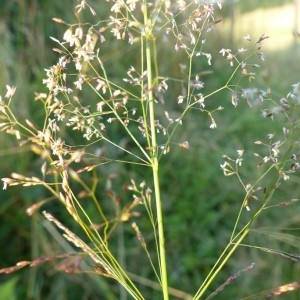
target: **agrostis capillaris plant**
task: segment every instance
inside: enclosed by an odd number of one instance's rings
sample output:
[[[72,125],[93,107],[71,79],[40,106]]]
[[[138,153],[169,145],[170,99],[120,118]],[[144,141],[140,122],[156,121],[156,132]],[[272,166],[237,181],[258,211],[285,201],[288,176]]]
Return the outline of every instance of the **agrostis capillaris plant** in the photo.
[[[139,274],[132,274],[111,248],[111,242],[118,227],[126,223],[139,242],[157,281],[153,286],[160,291],[164,300],[172,296],[188,299],[212,298],[243,273],[253,268],[254,264],[247,265],[212,292],[208,290],[238,247],[245,246],[244,241],[254,222],[266,209],[272,207],[271,200],[280,185],[286,182],[299,168],[295,137],[298,120],[292,116],[299,105],[299,84],[294,85],[292,91],[279,101],[273,101],[271,91],[242,89],[242,84],[254,80],[259,61],[263,61],[262,43],[269,37],[264,34],[254,40],[248,33],[244,38],[244,43],[248,43],[249,49],[241,47],[236,50],[226,48],[218,49],[217,54],[213,54],[208,40],[220,21],[216,16],[222,7],[222,1],[177,1],[159,0],[151,2],[143,0],[127,0],[103,1],[101,12],[84,0],[76,5],[77,23],[70,24],[58,17],[52,20],[66,28],[62,40],[52,37],[58,57],[57,63],[45,70],[46,76],[43,82],[48,91],[35,93],[35,101],[43,107],[44,117],[41,126],[28,119],[23,121],[14,110],[13,101],[16,87],[7,85],[7,93],[0,100],[1,130],[5,133],[15,136],[21,147],[26,144],[39,157],[40,171],[33,175],[19,174],[17,169],[8,177],[2,179],[5,189],[15,185],[27,187],[42,186],[51,194],[50,200],[38,202],[28,208],[27,213],[31,216],[41,210],[44,217],[59,228],[68,242],[79,249],[81,257],[90,261],[90,271],[116,281],[135,299],[146,299],[136,282]],[[199,119],[210,120],[206,127],[213,132],[222,116],[223,105],[210,103],[210,99],[222,91],[227,91],[232,109],[237,109],[239,101],[249,100],[249,93],[255,94],[255,105],[263,105],[263,117],[274,119],[281,115],[285,125],[280,132],[266,135],[266,140],[256,141],[257,146],[265,148],[254,154],[262,171],[258,179],[250,184],[241,174],[245,150],[239,149],[236,157],[225,155],[221,168],[225,176],[236,176],[245,193],[235,220],[231,236],[211,270],[195,290],[183,292],[168,285],[169,276],[164,221],[163,197],[160,173],[162,164],[175,149],[181,149],[184,156],[190,147],[190,142],[176,135],[179,128],[183,127],[189,112],[199,112]],[[112,164],[124,168],[143,170],[139,178],[130,178],[122,185],[131,195],[131,202],[123,204],[112,188],[115,183],[114,172],[106,178],[103,186],[102,170],[110,169]],[[208,70],[216,59],[227,61],[228,77],[223,85],[212,91],[206,89],[206,82],[201,69],[196,64],[200,61]],[[50,201],[65,208],[73,223],[81,228],[80,234],[73,232],[56,216],[43,206]],[[35,265],[39,262],[69,257],[75,254],[65,253],[31,261],[22,261],[13,267],[1,269],[1,273],[10,273],[27,266]],[[148,216],[153,238],[150,242],[145,238],[150,232],[143,232],[139,223],[141,213]],[[117,75],[112,70],[119,60],[129,66]],[[93,23],[80,21],[83,11],[90,11]],[[273,206],[296,204],[294,199]],[[110,209],[104,201],[103,195],[111,200]],[[172,69],[174,65],[179,71],[174,78]],[[176,105],[176,113],[168,109]],[[119,53],[117,57],[110,57],[111,53]],[[99,192],[99,185],[104,189]]]

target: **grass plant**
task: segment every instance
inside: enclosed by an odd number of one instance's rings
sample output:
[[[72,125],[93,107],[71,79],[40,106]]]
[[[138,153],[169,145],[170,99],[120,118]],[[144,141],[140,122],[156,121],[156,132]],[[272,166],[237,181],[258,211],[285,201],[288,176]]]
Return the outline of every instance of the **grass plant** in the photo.
[[[63,260],[56,268],[67,273],[95,274],[118,283],[119,289],[113,284],[113,293],[104,285],[107,298],[119,297],[126,300],[127,294],[136,299],[159,297],[166,300],[175,297],[185,299],[211,299],[240,276],[254,268],[254,263],[246,264],[232,275],[226,277],[222,272],[239,249],[252,248],[293,260],[298,257],[279,249],[247,243],[250,233],[265,232],[255,226],[267,211],[297,204],[297,198],[280,201],[276,197],[300,168],[298,161],[298,115],[300,91],[299,83],[294,84],[289,94],[276,101],[270,89],[250,88],[263,57],[262,46],[267,34],[253,39],[249,34],[244,37],[245,46],[235,49],[223,48],[211,52],[209,40],[219,22],[217,15],[222,6],[221,1],[195,1],[188,3],[181,1],[126,1],[119,0],[102,3],[108,15],[97,18],[97,9],[84,0],[76,6],[77,23],[71,24],[60,18],[54,18],[55,22],[65,27],[62,40],[52,37],[58,57],[57,63],[45,70],[46,78],[42,81],[48,91],[35,93],[35,100],[43,109],[43,121],[23,120],[13,105],[16,87],[6,84],[6,94],[0,98],[0,130],[15,137],[21,147],[28,147],[38,159],[39,171],[22,174],[17,171],[2,179],[5,189],[12,186],[43,187],[46,196],[26,209],[29,216],[45,217],[47,227],[66,249],[65,253],[48,254],[29,261],[21,261],[13,267],[1,268],[0,273],[11,273],[27,266],[34,267],[48,261]],[[166,216],[174,218],[168,197],[164,192],[164,169],[173,153],[187,154],[198,135],[193,132],[193,140],[183,137],[182,130],[189,118],[199,119],[203,127],[209,127],[212,133],[222,122],[223,109],[237,109],[241,101],[261,110],[263,122],[277,122],[273,131],[254,141],[257,149],[249,164],[246,159],[250,154],[244,149],[232,149],[230,154],[224,154],[221,169],[226,177],[235,177],[244,194],[238,212],[231,218],[232,230],[220,255],[209,259],[213,261],[199,277],[199,285],[184,291],[170,286],[170,279],[174,273],[168,261],[169,243]],[[217,59],[226,63],[223,82],[218,88],[211,88],[208,80]],[[281,294],[299,287],[293,282],[256,295],[258,297]],[[138,242],[145,256],[136,255],[137,246],[132,246],[132,235]],[[244,166],[257,170],[251,178],[244,176]],[[93,23],[83,21],[86,10],[96,19]],[[135,262],[148,267],[144,274],[139,268],[131,269]],[[119,59],[124,59],[124,68],[114,72]],[[220,105],[217,97],[229,97],[228,101]],[[63,243],[54,228],[60,231],[65,239]],[[226,279],[215,287],[218,276]],[[146,292],[144,286],[159,292]],[[103,283],[93,279],[99,286]],[[204,248],[205,240],[199,247]],[[191,212],[195,203],[191,202]]]

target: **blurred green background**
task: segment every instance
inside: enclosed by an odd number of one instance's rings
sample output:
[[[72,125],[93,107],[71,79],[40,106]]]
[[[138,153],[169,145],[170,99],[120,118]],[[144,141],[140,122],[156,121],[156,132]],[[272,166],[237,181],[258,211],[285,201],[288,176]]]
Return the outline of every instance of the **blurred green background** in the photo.
[[[256,179],[258,173],[252,153],[256,151],[254,141],[266,138],[267,134],[279,130],[283,125],[262,118],[258,107],[251,107],[242,99],[236,109],[232,107],[229,93],[225,92],[211,98],[213,108],[222,105],[225,109],[216,115],[218,127],[212,131],[209,127],[210,122],[206,115],[191,111],[176,138],[181,142],[187,140],[191,143],[188,155],[184,150],[174,148],[170,157],[163,159],[161,175],[165,214],[168,261],[170,268],[170,286],[177,287],[190,294],[195,292],[228,240],[243,196],[243,191],[236,178],[225,178],[219,166],[225,153],[235,155],[236,149],[246,149],[245,158],[244,176],[250,182]],[[242,37],[249,33],[255,41],[263,32],[271,38],[265,41],[266,61],[261,65],[254,82],[241,82],[244,88],[271,88],[275,100],[287,95],[292,85],[300,80],[300,48],[298,36],[300,14],[297,10],[297,1],[256,1],[226,1],[218,17],[222,19],[207,41],[207,48],[215,57],[211,69],[206,65],[194,66],[213,71],[202,79],[210,91],[216,89],[226,82],[228,65],[219,54],[220,48],[240,48],[244,42]],[[53,0],[38,1],[34,0],[1,0],[0,5],[0,94],[4,97],[6,84],[17,86],[15,104],[20,117],[29,118],[36,123],[42,122],[40,107],[34,100],[34,91],[46,92],[41,80],[46,76],[44,70],[56,62],[58,56],[51,49],[56,46],[48,36],[61,38],[66,28],[53,22],[52,17],[61,18],[70,23],[76,22],[73,7],[78,2],[70,0],[61,1]],[[21,260],[31,260],[41,255],[59,253],[73,250],[60,236],[58,231],[37,214],[30,218],[26,213],[26,208],[37,201],[48,197],[47,193],[41,188],[26,189],[15,187],[0,192],[0,268],[8,267]],[[25,269],[10,275],[0,275],[0,299],[127,299],[124,295],[118,297],[118,285],[92,274],[64,274],[57,271],[54,263],[47,263],[37,268]],[[238,299],[293,281],[300,280],[299,265],[291,260],[261,252],[252,248],[241,248],[236,254],[213,285],[211,292],[229,277],[255,261],[256,267],[240,276],[219,294],[215,299]],[[299,254],[299,233],[295,228],[300,228],[299,207],[294,206],[272,211],[256,227],[273,226],[276,233],[293,228],[293,234],[288,241],[276,240],[270,232],[265,235],[257,232],[250,235],[248,241],[256,245],[264,245]],[[8,177],[11,172],[34,174],[39,171],[39,158],[34,156],[26,147],[19,148],[14,140],[1,133],[0,138],[0,158],[1,164],[0,177]],[[128,224],[117,232],[125,237],[127,263],[129,269],[148,279],[152,279],[151,270]],[[127,62],[117,45],[110,44],[110,54],[105,57],[107,63],[111,62],[111,76],[120,78],[137,57],[136,53],[129,54]],[[294,179],[284,190],[278,191],[277,197],[283,200],[299,197],[299,190]],[[139,178],[140,170],[120,168],[117,172],[121,183],[117,188],[121,191],[123,182],[128,182],[128,176]],[[100,16],[105,14],[105,1],[91,1],[92,6]],[[144,288],[147,299],[160,299],[151,286]],[[151,229],[140,218],[139,222],[144,233]],[[284,299],[299,299],[299,293],[295,292]],[[178,69],[176,60],[164,67],[169,68]],[[175,113],[177,108],[174,102],[167,108]],[[116,244],[116,254],[121,246]],[[162,70],[164,60],[162,55]]]

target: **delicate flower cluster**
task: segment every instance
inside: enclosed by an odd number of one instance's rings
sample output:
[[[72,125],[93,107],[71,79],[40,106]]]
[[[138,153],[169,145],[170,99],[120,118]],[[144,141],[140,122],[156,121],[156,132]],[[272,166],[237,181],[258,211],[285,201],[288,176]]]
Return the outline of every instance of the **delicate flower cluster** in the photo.
[[[214,24],[219,22],[214,20],[214,4],[209,2],[203,3],[196,1],[196,7],[191,10],[189,5],[184,1],[178,1],[173,8],[170,4],[169,8],[172,7],[173,11],[169,10],[166,11],[166,16],[170,21],[171,26],[167,27],[166,33],[168,36],[171,32],[175,38],[175,51],[177,52],[182,49],[190,56],[198,56],[202,55],[206,56],[206,57],[210,66],[212,57],[210,53],[203,52],[202,48],[205,43],[205,38],[202,37],[206,30],[208,32],[214,28]],[[182,24],[175,20],[176,14],[176,10],[187,13],[189,11],[189,15],[185,22],[182,22]],[[201,40],[201,50],[195,52],[195,50],[198,45]],[[222,8],[221,1],[216,1],[220,9]]]
[[[62,122],[74,130],[83,132],[83,137],[90,142],[93,138],[102,139],[107,129],[108,124],[115,123],[128,127],[130,123],[135,124],[144,137],[149,136],[151,130],[147,123],[144,104],[140,105],[130,104],[139,101],[147,101],[147,95],[149,91],[147,69],[139,73],[134,66],[130,67],[126,77],[122,80],[131,86],[136,86],[144,91],[142,96],[133,94],[126,87],[118,86],[108,80],[105,66],[100,57],[101,44],[105,42],[109,33],[121,40],[127,39],[131,45],[136,38],[154,39],[159,27],[153,26],[154,22],[159,26],[164,22],[171,25],[166,27],[166,34],[172,33],[176,39],[175,49],[183,48],[189,55],[189,59],[199,56],[205,56],[210,66],[212,59],[212,55],[202,50],[206,40],[201,36],[207,31],[211,30],[218,21],[214,17],[214,7],[216,3],[221,8],[221,1],[212,2],[208,1],[198,1],[188,4],[184,1],[165,1],[163,7],[158,3],[150,3],[145,7],[141,6],[142,14],[146,8],[150,17],[147,24],[140,23],[133,13],[139,4],[136,0],[120,0],[112,2],[111,10],[113,14],[101,22],[101,26],[95,25],[88,27],[86,32],[83,24],[69,25],[63,36],[63,43],[53,38],[60,48],[53,49],[61,55],[58,64],[46,70],[47,78],[43,81],[52,95],[46,99],[48,107],[53,116],[48,121],[48,127],[53,132],[58,132]],[[210,128],[216,128],[217,124],[213,115],[213,111],[205,111],[204,96],[196,91],[204,87],[204,83],[200,79],[200,75],[196,74],[188,80],[188,86],[183,94],[178,97],[178,103],[182,103],[185,98],[188,107],[198,104],[201,111],[207,112],[211,120]],[[151,88],[154,94],[155,101],[164,104],[168,89],[168,78],[159,78]],[[174,119],[167,116],[169,124],[163,125],[160,120],[155,120],[155,128],[157,132],[167,136],[171,124],[177,123],[182,124],[182,115]],[[80,92],[85,93],[87,88],[92,89],[100,99],[96,105],[91,100],[87,106],[83,101],[81,97],[77,96]],[[87,6],[94,15],[94,12],[85,0],[77,6],[78,13]],[[76,77],[70,74],[69,68],[74,66],[78,73]],[[179,15],[183,12],[188,15],[181,24]],[[63,20],[55,18],[55,22],[67,24]],[[102,72],[97,71],[97,64]],[[125,11],[128,16],[124,19]],[[215,110],[222,110],[221,106]],[[245,52],[242,48],[239,53]],[[190,94],[185,94],[188,89]]]
[[[264,143],[260,141],[256,141],[255,144],[260,145],[266,145],[269,150],[269,152],[267,156],[261,157],[258,153],[254,153],[254,156],[259,157],[263,160],[258,163],[259,168],[262,164],[264,164],[270,161],[274,164],[277,164],[278,162],[280,152],[280,148],[283,144],[282,142],[278,141],[273,142],[274,134],[268,134],[268,139],[272,142],[269,144],[264,144]]]
[[[6,93],[4,97],[7,99],[2,99],[1,94],[0,97],[0,119],[1,121],[0,126],[0,130],[15,136],[17,140],[21,140],[21,135],[19,130],[16,127],[17,122],[14,117],[10,109],[10,103],[16,91],[16,87],[11,87],[13,86],[6,85]]]
[[[265,172],[268,173],[272,168],[277,170],[278,181],[275,187],[271,188],[276,188],[282,180],[285,181],[289,179],[291,175],[300,171],[298,134],[297,131],[297,121],[294,116],[299,110],[299,83],[292,85],[292,91],[288,93],[286,97],[282,98],[278,101],[271,100],[271,90],[265,91],[254,89],[243,90],[242,97],[247,98],[251,106],[256,105],[261,105],[267,98],[274,106],[262,110],[263,116],[272,120],[281,116],[280,121],[285,121],[285,126],[283,126],[281,132],[279,131],[267,134],[267,141],[264,141],[259,140],[254,143],[265,148],[259,153],[255,152],[254,156],[260,159],[256,166],[256,167],[261,168],[266,165]],[[235,160],[224,154],[225,162],[220,166],[225,176],[237,175],[244,187],[247,195],[245,199],[244,206],[248,210],[250,210],[248,203],[248,200],[250,196],[257,201],[259,199],[253,194],[255,191],[254,186],[242,183],[239,168],[242,164],[243,158],[243,150],[238,150],[238,156]],[[265,187],[263,188],[266,199],[268,194]],[[288,205],[291,203],[288,202],[281,205]],[[260,186],[257,190],[262,189]]]
[[[222,164],[220,166],[225,176],[230,176],[236,174],[238,174],[238,168],[242,166],[244,150],[237,150],[238,157],[235,159],[232,158],[227,155],[223,155],[223,157],[225,160],[226,161]],[[234,164],[234,165],[232,164],[233,162]]]
[[[165,154],[170,151],[170,144],[175,142],[169,140],[171,129],[183,123],[183,118],[188,108],[194,107],[207,114],[211,122],[209,127],[213,129],[217,127],[215,112],[223,109],[222,105],[213,110],[207,110],[205,104],[206,96],[198,91],[203,89],[204,85],[200,74],[194,73],[182,84],[182,93],[178,97],[178,104],[185,104],[184,112],[175,116],[173,112],[164,111],[165,119],[155,119],[153,128],[149,124],[149,93],[153,93],[153,98],[156,104],[165,104],[168,97],[170,78],[157,76],[150,87],[148,82],[149,70],[142,68],[140,72],[136,67],[131,66],[123,80],[123,84],[112,82],[107,76],[107,70],[105,64],[100,57],[102,43],[106,42],[109,33],[118,39],[128,39],[130,45],[135,39],[154,40],[160,28],[166,28],[166,35],[174,34],[175,40],[175,50],[183,49],[188,55],[188,62],[200,56],[206,57],[209,66],[212,62],[212,55],[203,49],[206,42],[205,33],[209,31],[219,22],[214,16],[215,3],[221,9],[221,1],[197,1],[190,3],[183,1],[165,1],[163,7],[157,3],[149,3],[147,7],[141,6],[141,14],[146,8],[150,17],[147,24],[142,24],[134,14],[140,2],[136,0],[119,0],[111,2],[111,16],[96,25],[89,25],[87,29],[84,24],[68,25],[62,19],[54,18],[57,23],[62,23],[68,26],[63,36],[63,41],[52,38],[60,47],[54,49],[60,56],[56,65],[46,69],[46,77],[43,82],[49,91],[48,95],[39,94],[35,97],[45,103],[47,120],[44,130],[37,130],[37,140],[40,144],[45,143],[52,155],[58,157],[67,156],[69,150],[63,132],[59,132],[62,127],[68,127],[81,133],[84,139],[92,143],[96,140],[110,142],[108,138],[110,124],[118,124],[122,129],[130,133],[137,129],[145,139],[141,142],[134,140],[140,148],[151,149],[151,145],[147,144],[152,129],[157,134],[163,133],[158,148]],[[252,73],[247,71],[248,66],[245,61],[239,61],[237,57],[247,51],[241,47],[234,55],[230,49],[223,49],[219,52],[228,59],[232,65],[235,61],[242,70],[242,74],[251,77]],[[94,11],[84,0],[77,7],[78,13],[87,6],[94,16]],[[234,90],[232,100],[233,105],[237,107],[238,99],[238,91]],[[8,87],[6,97],[11,97],[16,89]],[[180,143],[174,143],[185,149],[189,149],[189,142]],[[187,63],[181,63],[182,74],[186,74]],[[262,41],[268,37],[263,35],[256,43],[260,46]],[[260,93],[259,98],[262,102],[265,98],[265,95]],[[185,13],[185,20],[181,21],[181,13]],[[287,101],[281,100],[282,105],[288,106]],[[116,141],[110,141],[113,145],[120,147]],[[245,89],[240,95],[246,97]],[[252,40],[249,35],[246,40]],[[127,18],[123,18],[126,12]],[[91,90],[94,96],[90,96]]]

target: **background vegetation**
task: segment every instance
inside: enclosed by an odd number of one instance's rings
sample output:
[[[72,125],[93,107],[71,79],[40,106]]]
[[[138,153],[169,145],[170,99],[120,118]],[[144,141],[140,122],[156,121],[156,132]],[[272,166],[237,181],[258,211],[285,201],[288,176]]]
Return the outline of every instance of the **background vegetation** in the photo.
[[[236,179],[223,177],[220,167],[223,154],[235,154],[236,149],[246,149],[244,175],[251,182],[259,173],[252,153],[257,151],[254,141],[266,138],[267,134],[276,131],[276,123],[262,118],[259,107],[251,106],[243,99],[236,110],[232,108],[230,95],[225,92],[210,100],[225,107],[225,111],[217,115],[221,125],[212,132],[209,128],[210,120],[197,111],[192,111],[185,126],[179,133],[182,140],[189,140],[190,148],[186,154],[181,148],[175,149],[172,158],[163,164],[162,171],[165,212],[168,259],[171,267],[170,286],[178,287],[191,295],[213,265],[216,256],[225,245],[232,229],[232,221],[237,213],[243,193]],[[21,117],[30,116],[37,124],[42,121],[40,108],[33,100],[34,91],[43,91],[42,81],[45,76],[44,69],[56,62],[56,55],[51,49],[55,46],[48,36],[61,37],[66,29],[52,22],[52,17],[61,17],[68,22],[74,20],[73,1],[16,1],[3,1],[0,13],[0,34],[2,42],[0,48],[0,94],[4,96],[6,83],[18,86],[15,104]],[[41,188],[22,189],[17,187],[0,193],[0,239],[1,243],[0,268],[13,265],[20,260],[30,260],[42,255],[70,251],[70,247],[51,224],[37,214],[29,218],[25,210],[38,200],[45,199],[50,196]],[[115,299],[119,287],[92,274],[61,274],[58,263],[49,263],[36,268],[26,269],[11,275],[1,275],[0,299]],[[215,299],[238,299],[299,279],[299,266],[293,261],[251,248],[242,248],[218,278],[212,291],[234,274],[255,261],[256,267],[242,275],[220,294]],[[300,67],[299,45],[295,44],[280,51],[270,50],[266,53],[267,61],[262,65],[254,82],[243,82],[245,88],[272,88],[274,98],[281,98],[289,91],[291,85],[299,81]],[[268,241],[273,247],[297,254],[299,250],[299,207],[291,206],[267,214],[249,238],[253,244],[260,245],[261,240]],[[0,135],[1,177],[5,177],[13,171],[20,173],[34,174],[39,165],[38,158],[24,148],[20,149],[14,141]],[[134,234],[125,226],[117,232],[120,236],[115,246],[121,258],[125,251],[135,255],[136,259],[127,263],[140,269],[143,258]],[[126,54],[112,42],[109,46],[111,55],[104,59],[111,63],[110,76],[117,78],[126,71],[133,61],[138,61],[137,54]],[[203,70],[203,77],[209,89],[214,90],[226,81],[226,61],[215,61],[211,69],[202,61],[196,67]],[[140,170],[131,168],[111,169],[102,171],[107,178],[115,173],[118,187],[117,192],[125,202],[128,196],[121,186],[132,177],[138,178]],[[220,49],[230,47],[230,33],[222,28],[222,21],[210,37],[208,43],[210,50],[217,58]],[[250,1],[241,1],[239,10],[243,13],[262,6],[267,8],[271,1]],[[287,188],[276,195],[282,201],[299,197],[299,188],[291,190]],[[162,55],[160,62],[168,67],[173,66],[175,74],[180,72],[175,60]],[[156,299],[152,282],[146,282],[145,290],[149,289],[148,299]],[[151,270],[149,266],[143,266],[143,277],[150,279]],[[94,7],[98,15],[105,14],[102,6],[95,3]],[[176,103],[170,101],[167,105],[169,110],[176,114]],[[278,227],[276,232],[268,230],[268,226],[274,223],[274,218]],[[230,6],[225,6],[223,20],[230,15]],[[275,1],[278,6],[293,1]],[[234,41],[236,45],[242,44],[242,37]],[[57,215],[65,216],[57,207]]]

